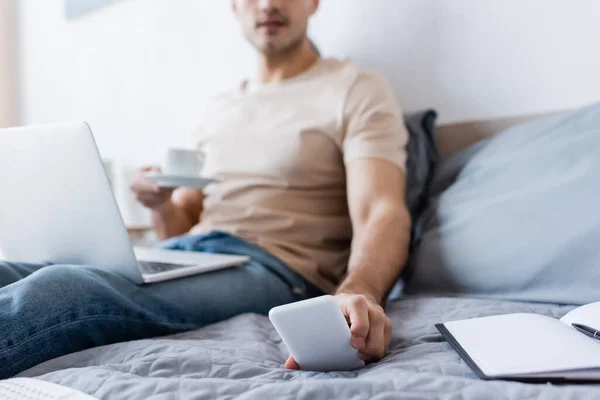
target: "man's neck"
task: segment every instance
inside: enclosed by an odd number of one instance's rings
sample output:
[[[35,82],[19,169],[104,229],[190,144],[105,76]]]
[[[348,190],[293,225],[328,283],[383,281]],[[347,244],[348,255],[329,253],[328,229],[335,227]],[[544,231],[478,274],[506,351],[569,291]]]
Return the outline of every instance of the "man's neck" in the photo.
[[[260,58],[259,75],[259,79],[261,83],[274,83],[297,76],[308,70],[320,57],[311,49],[307,39],[301,45],[284,53],[273,55],[262,54]]]

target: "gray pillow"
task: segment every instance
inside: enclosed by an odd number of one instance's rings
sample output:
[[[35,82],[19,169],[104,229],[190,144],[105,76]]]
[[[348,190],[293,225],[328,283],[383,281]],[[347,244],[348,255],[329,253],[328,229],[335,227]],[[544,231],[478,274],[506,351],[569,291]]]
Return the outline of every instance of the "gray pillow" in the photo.
[[[407,155],[406,196],[405,200],[413,221],[419,221],[428,204],[430,184],[433,178],[438,157],[436,142],[436,131],[435,126],[438,113],[431,109],[404,114],[404,120],[409,133],[409,141],[406,147]],[[417,224],[412,225],[410,250],[414,248],[419,239],[420,231]],[[389,295],[390,300],[396,299],[401,295],[403,288],[403,281],[398,281]]]
[[[459,162],[448,160],[441,164],[432,183],[432,190],[438,193],[431,200],[430,207],[421,219],[423,234],[421,241],[411,257],[406,291],[411,294],[429,293],[570,304],[583,304],[600,300],[600,103],[580,110],[518,126],[495,137],[471,153],[463,168]],[[454,182],[443,192],[444,180],[446,184]]]
[[[433,110],[424,110],[405,114],[405,123],[409,132],[409,141],[407,145],[407,162],[406,203],[412,218],[414,221],[420,218],[421,214],[427,207],[429,195],[428,189],[432,180],[437,159],[437,151],[435,137],[435,125],[437,117],[437,113]],[[416,238],[413,231],[413,239],[417,239]]]

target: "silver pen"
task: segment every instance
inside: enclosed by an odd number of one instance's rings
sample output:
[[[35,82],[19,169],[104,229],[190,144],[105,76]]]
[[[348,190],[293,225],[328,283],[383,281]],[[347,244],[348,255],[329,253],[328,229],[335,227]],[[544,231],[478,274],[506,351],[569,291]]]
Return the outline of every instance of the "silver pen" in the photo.
[[[588,326],[581,324],[573,323],[572,325],[575,329],[584,334],[590,337],[600,341],[600,331],[597,330]]]

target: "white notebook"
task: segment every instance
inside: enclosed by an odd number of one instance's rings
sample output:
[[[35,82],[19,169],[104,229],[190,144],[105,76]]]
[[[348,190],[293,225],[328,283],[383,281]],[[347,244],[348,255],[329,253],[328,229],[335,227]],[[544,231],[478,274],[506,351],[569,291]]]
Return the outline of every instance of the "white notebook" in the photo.
[[[535,314],[511,314],[454,321],[435,325],[444,337],[476,373],[484,379],[502,379],[526,381],[600,381],[600,340],[585,335],[571,326],[573,323],[585,325],[600,330],[600,302],[580,307],[572,311],[559,320],[553,318]]]
[[[1,381],[0,382],[0,399],[3,400],[95,400],[95,398],[73,389],[48,382],[29,378],[15,378]]]

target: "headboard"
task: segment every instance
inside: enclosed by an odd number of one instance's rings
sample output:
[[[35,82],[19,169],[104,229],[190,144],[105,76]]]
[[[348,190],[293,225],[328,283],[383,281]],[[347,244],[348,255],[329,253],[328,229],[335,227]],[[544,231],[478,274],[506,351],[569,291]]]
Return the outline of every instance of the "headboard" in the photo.
[[[457,152],[486,137],[492,136],[505,130],[513,126],[542,117],[557,114],[558,112],[549,113],[489,120],[484,120],[446,124],[438,127],[438,149],[441,156],[448,155]]]

